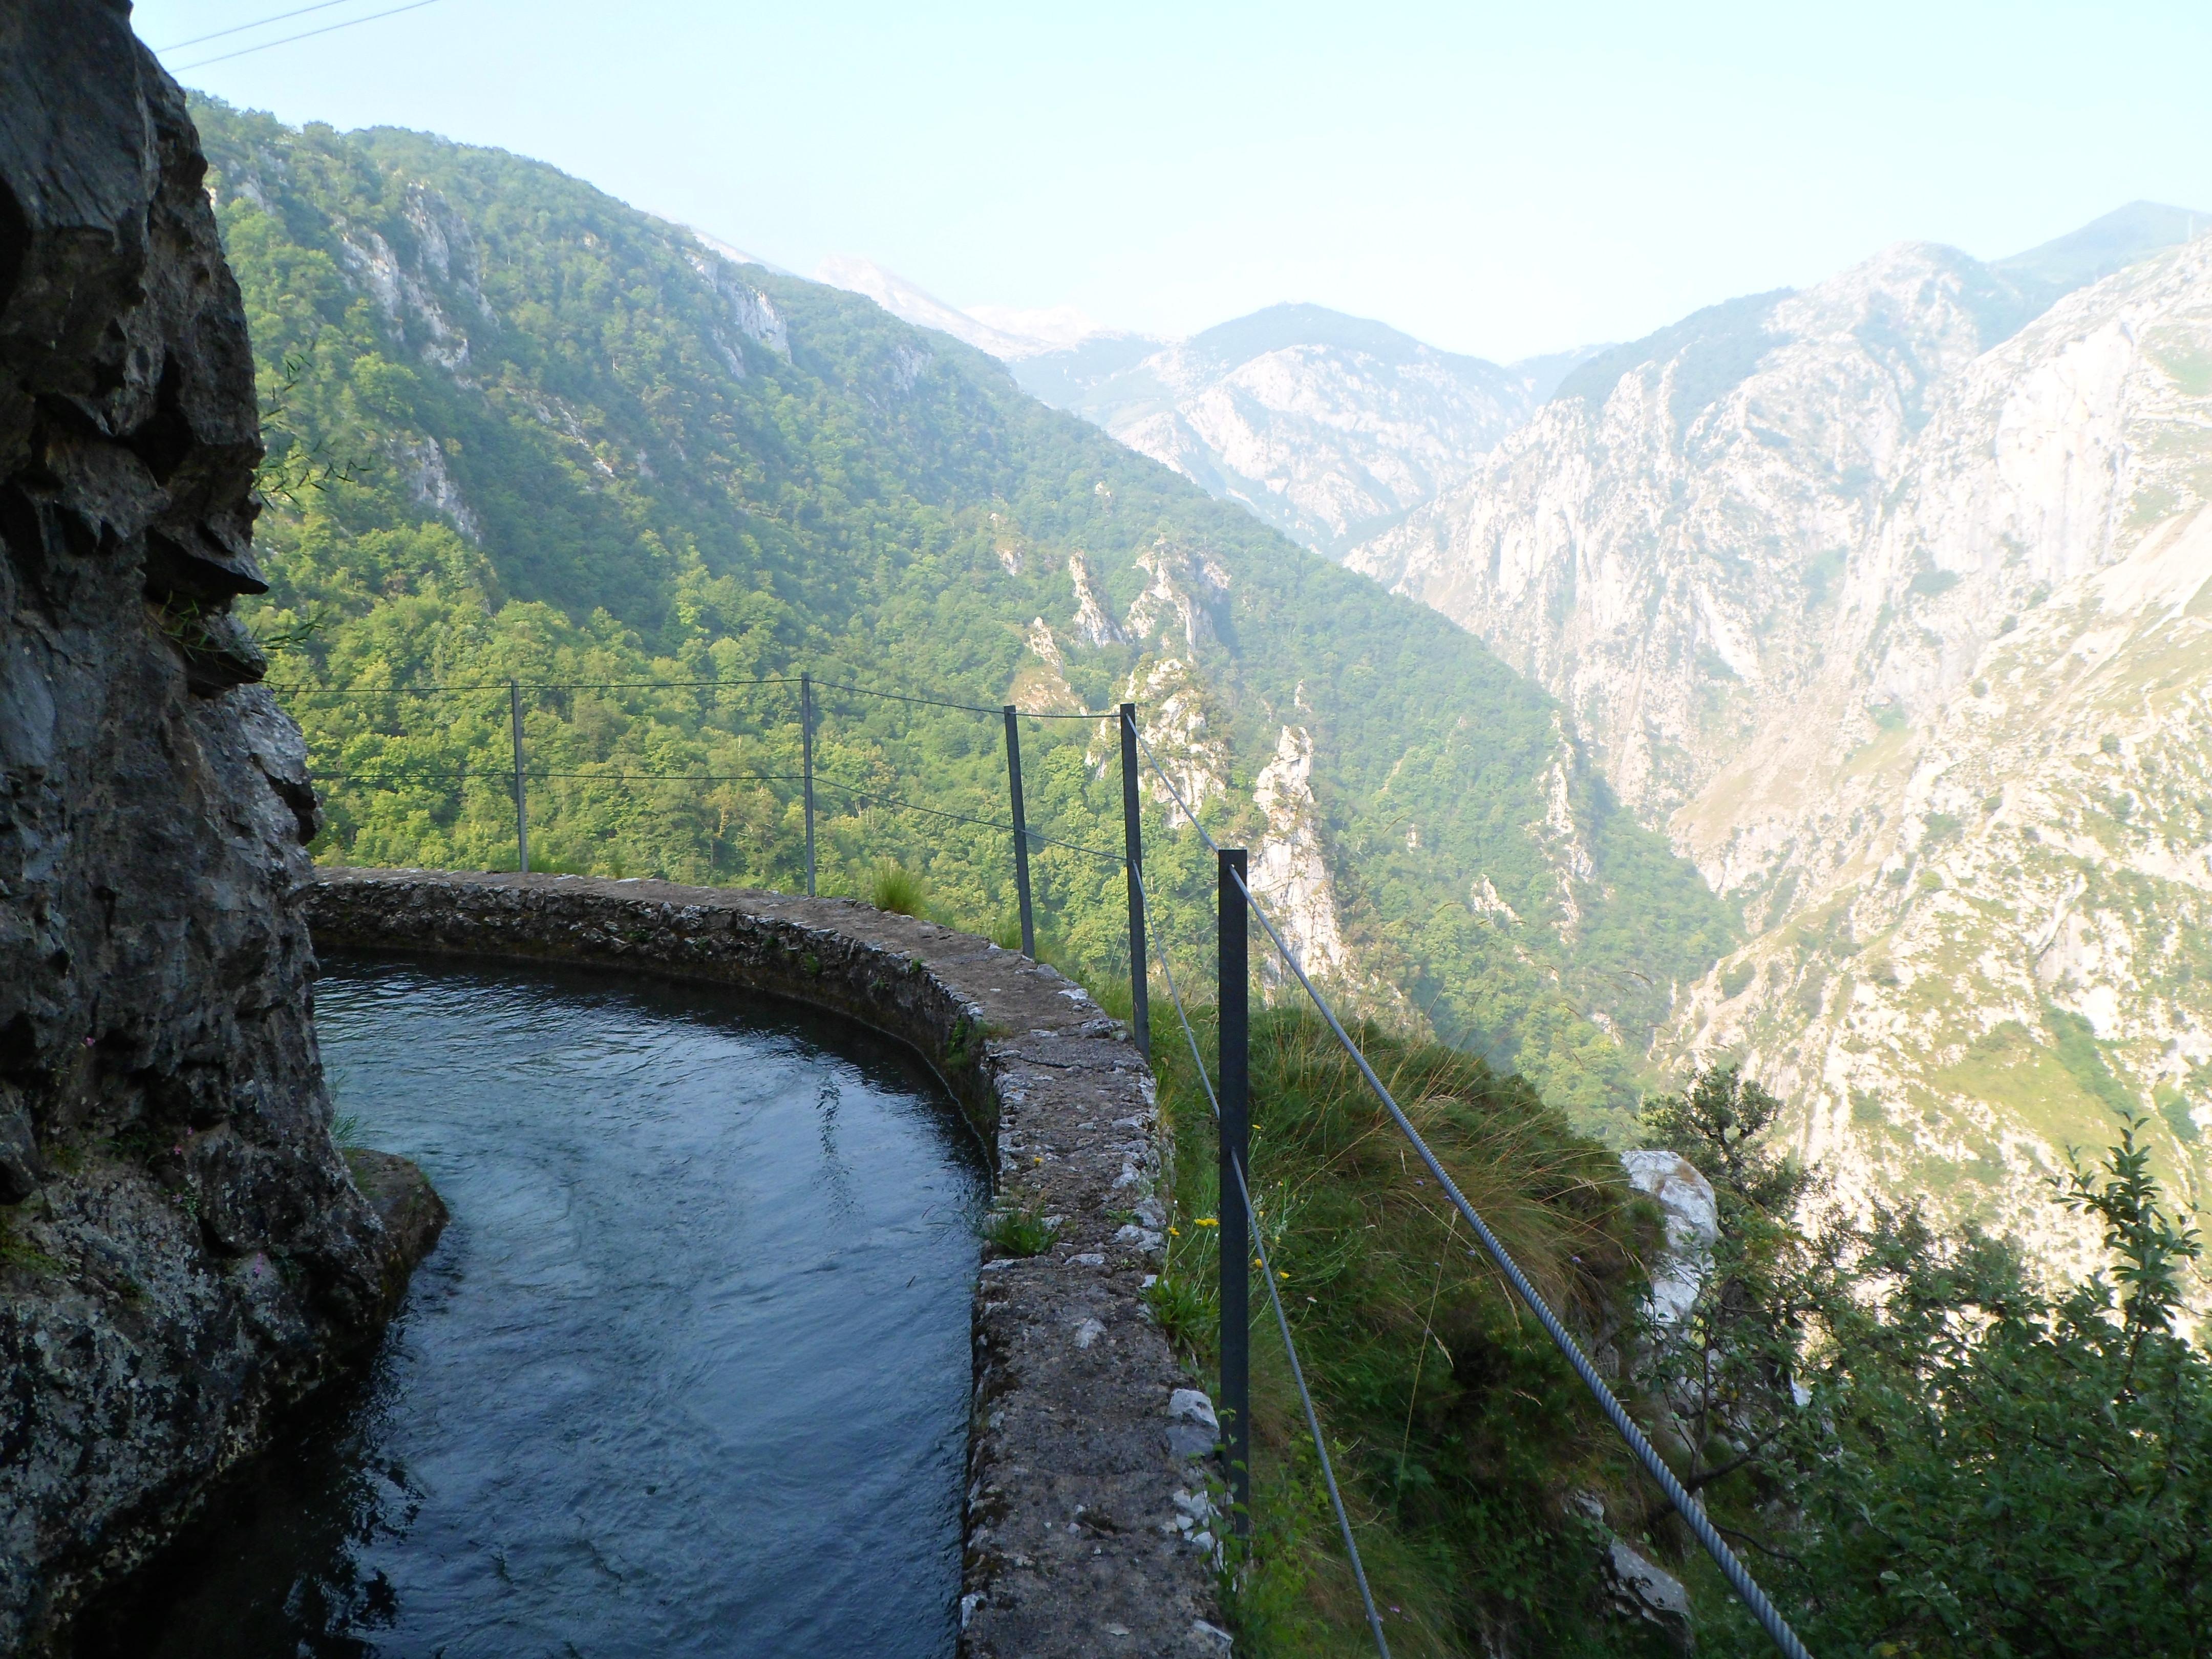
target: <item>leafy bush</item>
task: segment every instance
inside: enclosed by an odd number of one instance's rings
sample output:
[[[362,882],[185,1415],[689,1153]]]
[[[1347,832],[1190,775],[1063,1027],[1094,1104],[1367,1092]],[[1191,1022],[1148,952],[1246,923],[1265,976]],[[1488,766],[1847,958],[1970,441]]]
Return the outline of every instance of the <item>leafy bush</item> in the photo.
[[[2110,1271],[2055,1292],[2036,1284],[2014,1247],[1970,1227],[1946,1236],[1911,1209],[1802,1228],[1790,1215],[1813,1188],[1806,1175],[1760,1142],[1778,1109],[1772,1097],[1724,1067],[1653,1111],[1652,1126],[1714,1180],[1723,1235],[1690,1326],[1663,1352],[1653,1379],[1686,1478],[1741,1540],[1814,1651],[1846,1659],[2204,1656],[2212,1641],[2212,1364],[2174,1331],[2202,1247],[2194,1230],[2170,1214],[2132,1118],[2098,1168],[2073,1167],[2054,1183],[2054,1200],[2100,1222]],[[1723,1652],[1765,1653],[1766,1641],[1707,1572],[1702,1607],[1712,1644]]]

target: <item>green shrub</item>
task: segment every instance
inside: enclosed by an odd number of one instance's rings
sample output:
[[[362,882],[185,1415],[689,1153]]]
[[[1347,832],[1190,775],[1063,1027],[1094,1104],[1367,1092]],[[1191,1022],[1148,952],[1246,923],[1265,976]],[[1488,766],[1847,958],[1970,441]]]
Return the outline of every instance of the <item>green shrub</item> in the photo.
[[[1652,1125],[1714,1181],[1723,1233],[1699,1302],[1650,1381],[1666,1400],[1678,1474],[1738,1542],[1814,1652],[1856,1659],[2015,1659],[2026,1656],[2201,1656],[2212,1651],[2212,1578],[2201,1549],[2212,1519],[2212,1365],[2173,1330],[2201,1250],[2195,1231],[2168,1215],[2133,1116],[2099,1169],[2074,1168],[2055,1185],[2057,1201],[2100,1224],[2110,1268],[2056,1293],[2039,1289],[2014,1245],[1968,1228],[1946,1235],[1914,1209],[1799,1225],[1809,1178],[1764,1143],[1780,1103],[1723,1068],[1651,1114]],[[1712,1570],[1686,1552],[1678,1556],[1698,1599],[1701,1650],[1749,1656],[1771,1650]]]

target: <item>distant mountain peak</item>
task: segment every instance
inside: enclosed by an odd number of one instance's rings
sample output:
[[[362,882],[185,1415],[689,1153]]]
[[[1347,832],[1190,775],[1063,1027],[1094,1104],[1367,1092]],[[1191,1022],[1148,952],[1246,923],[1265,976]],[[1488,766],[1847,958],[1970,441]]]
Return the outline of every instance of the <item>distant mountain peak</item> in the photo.
[[[915,325],[943,332],[1003,361],[1018,361],[1061,349],[1097,331],[1072,306],[1031,312],[989,306],[965,313],[935,297],[909,280],[871,260],[854,255],[834,254],[823,258],[813,274],[816,281],[870,298],[894,316]],[[1071,327],[1085,331],[1068,337]]]
[[[2212,213],[2137,199],[2061,236],[2021,252],[1990,262],[1992,268],[2023,284],[2047,289],[2051,299],[2100,279],[2166,249],[2212,230]]]
[[[1036,343],[1043,349],[1070,349],[1090,339],[1109,332],[1079,308],[1068,303],[1048,307],[1017,307],[989,303],[966,307],[965,314],[986,326],[1008,337]]]
[[[1241,362],[1267,353],[1298,346],[1325,347],[1358,352],[1397,363],[1422,355],[1447,356],[1385,324],[1307,302],[1282,302],[1202,331],[1185,343],[1191,351],[1230,362]]]
[[[686,229],[704,247],[711,252],[734,264],[756,266],[780,275],[795,275],[761,257],[739,248],[696,227],[686,226]]]

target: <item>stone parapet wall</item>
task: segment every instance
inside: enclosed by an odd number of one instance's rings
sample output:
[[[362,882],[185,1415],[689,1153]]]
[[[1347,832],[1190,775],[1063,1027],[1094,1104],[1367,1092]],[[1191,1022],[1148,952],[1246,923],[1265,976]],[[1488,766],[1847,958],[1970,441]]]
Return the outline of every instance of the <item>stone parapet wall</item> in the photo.
[[[596,964],[771,994],[842,1013],[910,1044],[934,1068],[988,1149],[1000,1203],[1058,1218],[1054,1243],[1036,1257],[986,1259],[974,1301],[974,1386],[965,1510],[961,1653],[976,1659],[1045,1659],[1079,1655],[1189,1656],[1224,1653],[1203,1474],[1212,1411],[1181,1371],[1142,1295],[1162,1260],[1158,1122],[1150,1072],[1121,1026],[1059,973],[969,935],[846,901],[578,878],[336,870],[321,872],[307,900],[317,944]]]

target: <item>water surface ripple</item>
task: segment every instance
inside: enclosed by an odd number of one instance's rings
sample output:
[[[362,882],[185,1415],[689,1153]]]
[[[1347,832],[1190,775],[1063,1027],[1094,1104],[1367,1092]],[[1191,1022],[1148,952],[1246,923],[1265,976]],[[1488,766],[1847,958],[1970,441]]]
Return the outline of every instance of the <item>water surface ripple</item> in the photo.
[[[415,1158],[451,1206],[453,1219],[364,1382],[322,1403],[224,1493],[191,1535],[88,1622],[79,1653],[198,1659],[380,1655],[471,1659],[844,1654],[936,1659],[953,1650],[980,1162],[942,1096],[891,1044],[771,1005],[614,978],[335,958],[318,991],[318,1024],[333,1096],[364,1143]]]

